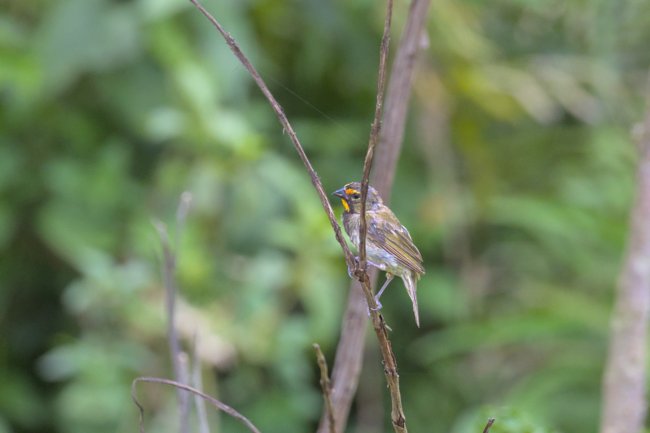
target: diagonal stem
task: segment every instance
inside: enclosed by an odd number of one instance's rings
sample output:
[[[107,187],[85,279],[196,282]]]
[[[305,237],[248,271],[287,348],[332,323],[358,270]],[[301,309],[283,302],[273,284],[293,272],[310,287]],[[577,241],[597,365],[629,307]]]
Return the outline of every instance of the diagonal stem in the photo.
[[[137,407],[139,411],[139,429],[140,433],[144,433],[144,408],[137,398],[136,388],[138,383],[153,383],[167,385],[189,392],[213,405],[214,407],[236,419],[246,426],[252,433],[261,433],[257,427],[247,418],[228,405],[212,397],[197,389],[185,384],[175,381],[167,379],[155,377],[138,377],[132,381],[131,390],[131,396],[134,403]]]
[[[393,427],[396,433],[407,433],[401,398],[396,361],[387,332],[383,316],[373,309],[376,305],[372,292],[369,278],[365,268],[365,263],[358,268],[342,234],[319,178],[304,151],[280,104],[276,101],[258,72],[243,53],[234,39],[208,11],[196,0],[189,1],[207,18],[222,36],[233,53],[248,71],[262,92],[269,102],[284,130],[289,136],[309,174],[334,231],[336,239],[341,246],[349,269],[356,269],[355,273],[363,289],[367,302],[370,307],[373,327],[377,336],[384,365],[384,371],[390,392],[392,405],[391,416]],[[385,84],[385,73],[390,27],[392,16],[392,0],[388,0],[388,9],[381,46],[379,79],[378,84],[379,89],[375,113],[375,119],[371,133],[369,152],[364,163],[365,195],[367,195],[368,179],[373,153],[379,134],[383,95]],[[365,262],[365,242],[363,259]],[[365,215],[365,209],[361,212]]]
[[[382,129],[373,163],[371,182],[385,200],[389,199],[397,162],[402,145],[405,121],[410,98],[412,78],[419,52],[424,48],[426,22],[431,0],[412,0],[406,22],[391,70],[385,101],[385,106]],[[363,301],[364,294],[358,281],[353,281],[351,286],[332,373],[333,392],[332,398],[337,417],[337,430],[343,431],[347,418],[357,386],[362,362],[366,322],[366,307]],[[323,416],[317,433],[327,433],[328,429],[327,417]],[[377,270],[370,267],[369,272],[372,281],[376,280]]]
[[[233,53],[247,70],[266,98],[269,102],[279,121],[292,142],[301,160],[305,166],[311,179],[312,183],[315,188],[335,234],[336,240],[340,244],[345,256],[345,259],[349,269],[355,269],[355,261],[353,256],[343,237],[342,233],[319,177],[311,164],[293,128],[287,118],[282,107],[273,96],[268,87],[255,68],[242,51],[234,39],[212,15],[196,0],[189,0],[211,23],[222,36]]]

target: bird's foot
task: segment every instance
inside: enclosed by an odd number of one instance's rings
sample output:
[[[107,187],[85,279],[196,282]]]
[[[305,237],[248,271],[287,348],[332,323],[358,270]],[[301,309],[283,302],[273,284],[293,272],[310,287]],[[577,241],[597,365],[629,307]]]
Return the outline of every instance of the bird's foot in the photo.
[[[360,266],[360,260],[358,256],[353,256],[354,262],[354,267],[352,267],[348,266],[348,274],[350,278],[355,279],[361,281],[367,273],[363,272]]]
[[[348,274],[351,279],[354,279],[357,271],[359,268],[359,260],[358,256],[353,256],[354,263],[353,267],[349,267],[349,263],[347,267]]]
[[[373,308],[368,305],[367,308],[367,314],[369,318],[371,314],[371,311],[377,311],[381,310],[383,306],[375,296],[375,301],[377,306]]]

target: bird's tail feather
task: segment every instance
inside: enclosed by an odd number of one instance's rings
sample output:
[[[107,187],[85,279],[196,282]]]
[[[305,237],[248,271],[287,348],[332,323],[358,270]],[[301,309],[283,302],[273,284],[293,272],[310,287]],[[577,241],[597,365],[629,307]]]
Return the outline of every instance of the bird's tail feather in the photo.
[[[417,290],[417,277],[413,274],[406,276],[403,279],[407,292],[411,300],[414,314],[417,327],[420,327],[419,318],[419,313],[417,297],[416,288]]]

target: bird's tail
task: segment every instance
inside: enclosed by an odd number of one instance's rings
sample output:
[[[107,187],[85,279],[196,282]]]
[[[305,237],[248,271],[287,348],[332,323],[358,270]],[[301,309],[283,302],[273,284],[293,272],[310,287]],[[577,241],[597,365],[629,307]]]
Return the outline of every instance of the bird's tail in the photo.
[[[414,314],[417,327],[420,327],[419,318],[419,313],[417,297],[416,288],[417,290],[417,283],[418,275],[413,273],[404,276],[403,280],[408,294],[411,300]]]

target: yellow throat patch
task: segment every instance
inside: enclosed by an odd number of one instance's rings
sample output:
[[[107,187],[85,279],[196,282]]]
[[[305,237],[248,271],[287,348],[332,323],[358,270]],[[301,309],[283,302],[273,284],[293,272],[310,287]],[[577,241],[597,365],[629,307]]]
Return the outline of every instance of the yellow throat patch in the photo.
[[[341,201],[344,208],[347,213],[348,211],[349,213],[350,209],[348,202],[345,199],[341,198]]]

